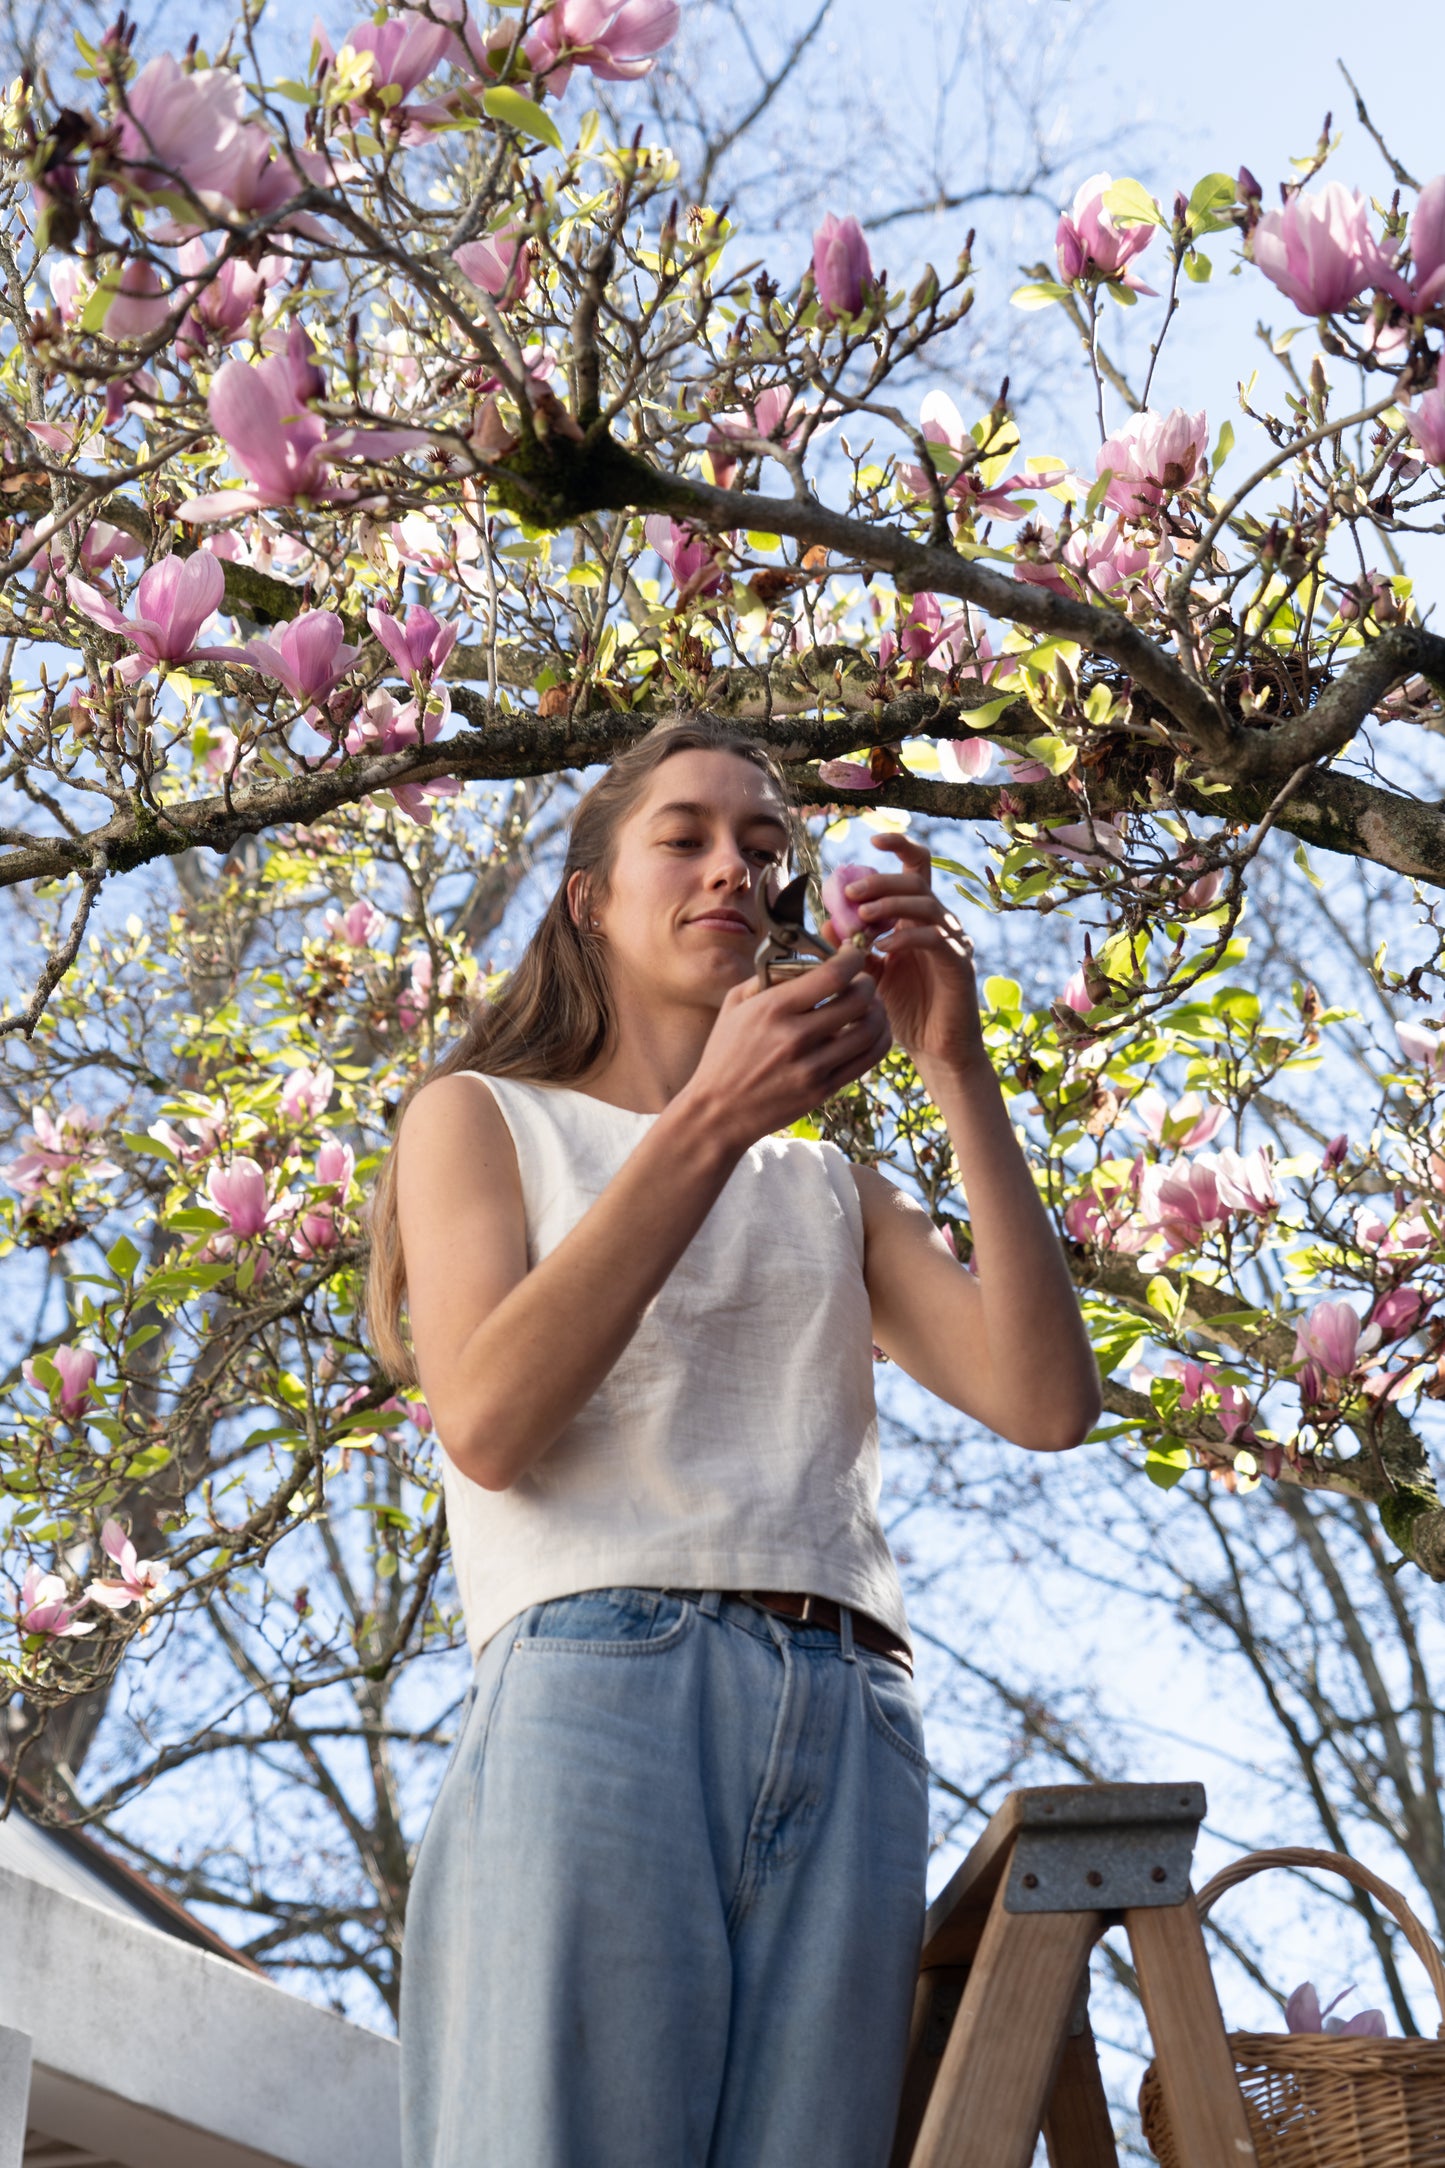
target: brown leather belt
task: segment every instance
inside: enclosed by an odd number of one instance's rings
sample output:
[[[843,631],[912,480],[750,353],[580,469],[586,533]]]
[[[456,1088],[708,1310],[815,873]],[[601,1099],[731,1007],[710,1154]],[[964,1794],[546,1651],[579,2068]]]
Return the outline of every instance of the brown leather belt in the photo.
[[[798,1623],[818,1624],[837,1635],[841,1632],[840,1606],[831,1599],[789,1591],[724,1591]],[[854,1639],[861,1646],[892,1660],[913,1676],[910,1651],[891,1631],[867,1615],[855,1610],[851,1613]]]

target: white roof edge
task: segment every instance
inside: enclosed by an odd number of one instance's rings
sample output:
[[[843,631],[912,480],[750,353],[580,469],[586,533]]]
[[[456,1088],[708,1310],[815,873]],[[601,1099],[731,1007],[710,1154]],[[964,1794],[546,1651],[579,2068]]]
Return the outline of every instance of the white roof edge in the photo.
[[[59,2099],[81,2087],[218,2140],[217,2168],[230,2148],[293,2168],[400,2168],[399,2061],[395,2040],[316,2007],[219,1957],[102,1906],[0,1867],[0,2023],[31,2036],[38,2110],[48,2089]]]

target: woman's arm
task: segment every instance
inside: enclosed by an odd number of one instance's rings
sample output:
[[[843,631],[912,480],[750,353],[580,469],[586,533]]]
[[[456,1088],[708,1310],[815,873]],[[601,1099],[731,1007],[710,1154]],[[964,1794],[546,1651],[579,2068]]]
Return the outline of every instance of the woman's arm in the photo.
[[[923,845],[891,833],[873,840],[902,859],[904,871],[866,873],[848,892],[865,928],[893,925],[872,954],[895,1037],[908,1052],[948,1131],[970,1214],[976,1272],[963,1270],[922,1209],[875,1170],[854,1169],[865,1214],[865,1265],[877,1343],[922,1385],[1013,1441],[1034,1450],[1061,1450],[1079,1443],[1099,1417],[1100,1390],[1097,1370],[1063,1254],[1015,1136],[984,1044],[975,988],[971,943],[931,888],[931,859]]]
[[[751,980],[728,991],[692,1079],[655,1120],[602,1193],[555,1248],[528,1270],[521,1180],[511,1137],[496,1101],[481,1078],[458,1072],[427,1084],[408,1107],[398,1140],[397,1194],[412,1336],[422,1387],[448,1455],[464,1474],[488,1489],[505,1489],[541,1457],[609,1374],[751,1142],[789,1124],[877,1062],[889,1043],[888,1024],[864,956],[854,948],[796,980],[759,992]]]

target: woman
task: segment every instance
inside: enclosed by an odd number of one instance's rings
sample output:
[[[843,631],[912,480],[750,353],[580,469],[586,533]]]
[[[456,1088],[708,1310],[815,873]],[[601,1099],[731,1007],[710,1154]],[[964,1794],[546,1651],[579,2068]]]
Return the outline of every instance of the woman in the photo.
[[[386,1366],[419,1377],[440,1436],[454,1564],[476,1666],[469,1709],[421,1847],[409,1905],[402,2008],[404,2160],[422,2168],[883,2168],[895,2115],[924,1907],[928,1776],[898,1575],[882,1531],[870,1340],[937,1395],[1034,1451],[1073,1446],[1097,1417],[1098,1379],[1059,1248],[1017,1146],[983,1048],[967,940],[931,888],[928,852],[904,836],[875,837],[901,864],[868,874],[857,908],[897,930],[761,991],[753,974],[765,883],[783,881],[795,832],[782,777],[764,746],[699,718],[661,727],[621,756],[576,809],[563,880],[505,988],[409,1103],[374,1203],[370,1320]],[[969,1203],[977,1274],[963,1271],[923,1210],[874,1169],[852,1166],[835,1146],[778,1133],[877,1064],[895,1041],[908,1050],[947,1126]]]

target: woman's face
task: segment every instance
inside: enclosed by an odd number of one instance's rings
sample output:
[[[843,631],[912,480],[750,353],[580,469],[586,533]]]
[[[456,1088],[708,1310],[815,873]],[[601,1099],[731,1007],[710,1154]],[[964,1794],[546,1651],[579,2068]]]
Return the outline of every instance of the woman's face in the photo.
[[[721,995],[752,971],[754,951],[763,931],[761,892],[765,874],[775,873],[774,889],[786,878],[788,829],[783,807],[768,777],[748,760],[723,751],[687,750],[671,755],[654,771],[643,799],[620,828],[608,899],[592,904],[615,987],[626,981],[695,998],[700,991]]]

